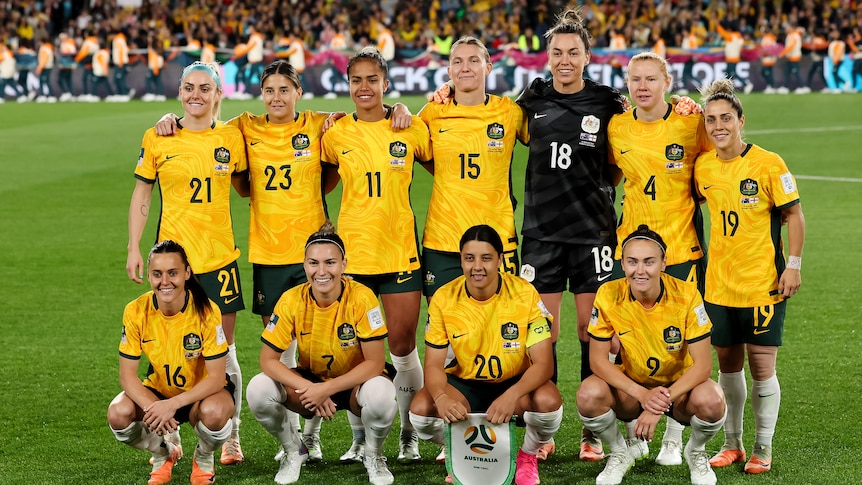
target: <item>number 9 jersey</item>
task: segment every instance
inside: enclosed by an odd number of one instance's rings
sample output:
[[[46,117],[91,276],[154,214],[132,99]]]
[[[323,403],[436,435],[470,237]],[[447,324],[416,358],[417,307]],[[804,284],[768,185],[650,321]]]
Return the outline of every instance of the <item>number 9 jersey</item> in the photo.
[[[428,321],[425,332],[425,342],[428,347],[444,349],[450,344],[455,356],[454,365],[445,369],[446,373],[462,379],[490,382],[502,382],[522,375],[530,365],[528,350],[534,344],[551,338],[550,327],[551,315],[541,302],[538,293],[531,284],[519,277],[506,273],[499,273],[499,286],[495,295],[484,301],[475,300],[470,295],[465,284],[465,277],[461,276],[441,287],[435,294],[428,311]]]

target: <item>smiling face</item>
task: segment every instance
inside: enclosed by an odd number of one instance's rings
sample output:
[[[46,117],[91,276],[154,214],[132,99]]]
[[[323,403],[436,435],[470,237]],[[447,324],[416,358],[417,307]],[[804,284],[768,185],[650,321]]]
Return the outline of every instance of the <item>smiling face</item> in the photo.
[[[583,89],[583,72],[590,60],[590,55],[586,48],[582,39],[578,34],[555,34],[548,45],[549,64],[553,77],[553,84],[555,89],[562,94],[570,94],[575,93]]]
[[[184,117],[199,119],[211,119],[216,101],[221,95],[221,91],[212,77],[203,71],[192,71],[185,76],[180,85],[179,94],[184,110]]]
[[[627,83],[628,89],[633,102],[640,110],[651,111],[656,108],[666,110],[665,94],[670,88],[671,80],[660,61],[644,59],[631,62],[628,69]]]
[[[622,265],[626,277],[636,298],[641,300],[640,296],[644,295],[656,299],[660,291],[660,274],[666,268],[665,257],[660,247],[654,241],[643,239],[634,239],[625,244],[622,256]]]
[[[148,264],[148,280],[159,304],[159,308],[163,311],[175,313],[185,304],[186,282],[191,276],[190,266],[184,265],[180,254],[175,252],[166,253],[155,253],[150,256]]]
[[[295,85],[289,77],[281,74],[272,74],[264,80],[262,88],[262,96],[269,118],[270,122],[278,124],[293,122],[295,115],[295,108],[297,100],[301,97],[302,90]]]
[[[470,44],[461,44],[454,47],[450,54],[450,61],[448,73],[454,84],[457,92],[466,92],[481,91],[483,94],[485,90],[485,78],[490,74],[492,67],[487,57],[487,51],[483,51],[478,45]]]
[[[383,95],[389,87],[389,81],[385,77],[385,72],[371,59],[362,59],[357,61],[351,66],[348,74],[350,86],[350,94],[356,106],[357,112],[364,111],[372,111],[376,109],[381,109],[383,105]]]
[[[742,138],[742,131],[745,120],[744,116],[739,116],[736,108],[728,101],[724,99],[716,99],[708,103],[704,110],[704,121],[707,134],[714,145],[719,158],[726,160],[731,159],[741,154],[744,150],[746,145]]]
[[[347,263],[338,246],[331,243],[314,243],[307,248],[303,265],[308,280],[311,284],[314,296],[320,302],[331,303],[337,299],[341,291],[341,277],[344,273]]]
[[[472,240],[465,243],[460,252],[462,269],[466,278],[466,286],[471,295],[478,300],[485,300],[491,297],[497,290],[499,278],[499,268],[502,262],[501,256],[489,242]]]

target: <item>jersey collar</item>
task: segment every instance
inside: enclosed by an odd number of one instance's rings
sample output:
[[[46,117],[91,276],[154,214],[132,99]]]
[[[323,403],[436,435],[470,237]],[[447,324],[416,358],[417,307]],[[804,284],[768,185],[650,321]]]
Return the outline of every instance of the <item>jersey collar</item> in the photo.
[[[502,276],[503,275],[498,272],[499,277],[498,280],[498,286],[495,292],[495,295],[499,295],[501,291],[502,285]],[[466,279],[464,285],[465,291],[468,297],[477,301],[481,301],[480,300],[476,300],[470,293],[469,289],[466,284]],[[484,301],[488,301],[486,300],[481,300]]]
[[[483,105],[487,106],[490,100],[490,96],[489,94],[485,94],[485,98],[483,104]],[[459,104],[453,97],[452,101],[454,105],[458,105]]]
[[[188,305],[190,297],[190,292],[187,290],[185,293],[185,300],[183,306],[180,311],[180,313],[184,313]],[[155,309],[158,310],[159,308],[158,302],[154,290],[152,297],[152,302]]]
[[[670,116],[671,113],[673,109],[673,105],[669,102],[668,105],[667,110],[665,114],[662,118],[663,120],[667,120]],[[638,121],[638,113],[637,108],[636,106],[633,110],[633,118]]]
[[[183,129],[184,128],[181,123],[182,119],[183,118],[179,118],[176,122],[177,126],[179,129]],[[213,118],[210,128],[210,129],[214,129],[216,126],[216,122]]]
[[[660,292],[656,300],[655,304],[657,305],[662,301],[665,291],[665,287],[663,279],[660,279]],[[629,285],[629,296],[631,301],[637,301],[631,290],[631,288]]]
[[[341,302],[341,300],[344,294],[345,286],[345,282],[343,278],[341,280],[341,293],[340,291],[338,298],[337,296],[336,302]],[[313,293],[311,283],[309,283],[309,286],[308,290],[310,298],[316,303],[317,303],[317,301]]]
[[[389,106],[384,105],[385,110],[386,110],[384,118],[385,120],[389,120],[391,116],[393,108]],[[356,111],[352,114],[354,121],[359,121],[358,118]]]

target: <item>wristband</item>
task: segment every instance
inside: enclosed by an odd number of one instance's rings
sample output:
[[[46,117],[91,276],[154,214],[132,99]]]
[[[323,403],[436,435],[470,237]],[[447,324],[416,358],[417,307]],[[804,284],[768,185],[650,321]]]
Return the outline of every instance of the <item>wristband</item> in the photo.
[[[796,256],[790,255],[788,258],[787,267],[788,269],[801,270],[802,264],[802,260],[801,256]]]

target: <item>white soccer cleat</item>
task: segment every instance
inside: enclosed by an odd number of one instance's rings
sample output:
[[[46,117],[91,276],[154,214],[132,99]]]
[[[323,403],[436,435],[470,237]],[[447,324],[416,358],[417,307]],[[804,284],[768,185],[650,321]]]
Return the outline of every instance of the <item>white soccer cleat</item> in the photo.
[[[717,482],[717,478],[709,462],[709,454],[704,450],[690,450],[690,442],[686,444],[684,453],[686,461],[690,469],[690,476],[692,485],[715,485]]]
[[[779,94],[787,94],[790,92],[788,88],[786,87],[780,87],[775,91]]]
[[[307,92],[302,95],[301,99],[305,100],[309,100],[314,99],[314,94],[310,92]]]
[[[596,477],[596,485],[619,485],[627,472],[633,465],[635,461],[627,451],[623,452],[616,452],[609,455],[607,463],[603,471]]]
[[[642,439],[627,439],[626,442],[628,448],[628,452],[631,457],[636,461],[643,460],[649,456],[649,449],[648,442]]]
[[[402,463],[407,463],[421,460],[421,458],[418,447],[419,442],[418,433],[415,431],[401,431],[399,452],[397,460]]]
[[[382,456],[366,456],[363,461],[367,471],[370,483],[373,485],[390,485],[394,483],[394,477],[388,468],[386,458]]]
[[[681,451],[682,447],[681,442],[673,439],[667,439],[662,441],[661,447],[656,459],[656,463],[663,466],[671,466],[680,465],[682,461]]]
[[[325,99],[337,99],[337,94],[333,92],[328,92],[322,97]]]
[[[280,466],[278,471],[273,480],[280,485],[285,485],[295,483],[299,480],[301,469],[308,457],[308,453],[299,453],[299,451],[285,451],[282,456]]]
[[[319,434],[302,434],[302,440],[306,447],[308,451],[308,462],[316,461],[320,461],[323,459],[322,454],[322,449],[320,445],[320,439]]]
[[[364,442],[356,441],[354,440],[351,445],[351,446],[339,459],[340,462],[344,464],[355,462],[362,462],[363,460],[365,446]]]

